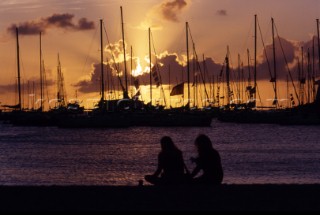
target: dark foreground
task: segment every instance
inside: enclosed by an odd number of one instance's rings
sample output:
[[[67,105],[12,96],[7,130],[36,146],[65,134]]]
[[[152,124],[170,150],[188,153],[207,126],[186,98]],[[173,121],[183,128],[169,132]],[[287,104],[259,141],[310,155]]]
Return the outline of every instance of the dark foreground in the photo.
[[[320,211],[320,184],[318,185],[223,185],[215,187],[157,187],[149,186],[135,187],[121,186],[117,187],[109,186],[36,186],[32,187],[20,186],[0,186],[0,210],[13,212],[18,211],[268,211],[290,211],[301,212]]]

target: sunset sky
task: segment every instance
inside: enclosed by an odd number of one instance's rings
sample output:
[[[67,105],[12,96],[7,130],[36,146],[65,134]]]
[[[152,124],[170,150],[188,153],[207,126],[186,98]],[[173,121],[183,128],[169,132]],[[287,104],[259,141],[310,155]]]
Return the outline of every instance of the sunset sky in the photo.
[[[186,53],[185,30],[185,22],[189,23],[192,39],[195,44],[196,51],[201,61],[203,55],[210,60],[214,74],[221,72],[217,69],[223,64],[229,45],[231,66],[236,69],[238,62],[239,53],[245,66],[247,65],[247,50],[249,48],[253,59],[254,14],[257,14],[262,36],[265,44],[269,47],[272,42],[271,17],[274,18],[278,35],[282,38],[285,51],[293,73],[297,60],[302,45],[306,49],[312,47],[313,36],[317,34],[316,19],[320,19],[320,0],[167,0],[36,0],[0,0],[0,103],[15,103],[13,93],[17,75],[16,39],[11,29],[20,28],[20,39],[21,79],[23,83],[39,82],[39,31],[42,31],[42,50],[46,71],[47,80],[49,84],[56,80],[57,54],[59,53],[65,80],[68,98],[75,97],[76,89],[79,97],[86,99],[99,97],[99,74],[94,69],[94,65],[100,63],[100,43],[99,20],[103,18],[105,30],[110,43],[116,48],[121,47],[113,53],[121,64],[122,59],[121,38],[121,26],[120,5],[123,8],[125,37],[128,65],[130,70],[130,46],[133,50],[134,66],[141,65],[141,69],[134,68],[136,75],[148,72],[148,63],[145,59],[149,51],[148,30],[150,26],[152,33],[153,45],[152,52],[158,55],[163,68],[167,68],[170,56],[178,56],[172,60],[184,61]],[[171,83],[176,84],[182,81],[181,69],[173,65],[171,71],[172,78]],[[262,57],[263,49],[261,39],[258,39],[258,55]],[[106,61],[112,57],[105,48]],[[55,87],[54,83],[50,90],[50,94],[54,95]],[[106,37],[104,32],[104,46],[108,46]],[[262,79],[268,79],[268,74],[261,75]],[[264,60],[259,57],[259,61],[262,65]]]

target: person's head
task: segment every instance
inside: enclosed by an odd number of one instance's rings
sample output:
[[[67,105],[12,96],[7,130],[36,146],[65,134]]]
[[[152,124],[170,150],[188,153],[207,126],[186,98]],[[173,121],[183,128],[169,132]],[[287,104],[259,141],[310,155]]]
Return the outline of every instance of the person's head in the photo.
[[[204,153],[208,151],[212,150],[213,146],[212,148],[212,143],[209,137],[203,134],[199,134],[195,140],[195,146],[196,146],[199,153],[200,155],[200,153]]]
[[[160,141],[161,145],[162,152],[163,151],[168,151],[176,149],[176,147],[173,142],[171,138],[172,137],[167,136],[163,136],[165,137],[162,137]]]

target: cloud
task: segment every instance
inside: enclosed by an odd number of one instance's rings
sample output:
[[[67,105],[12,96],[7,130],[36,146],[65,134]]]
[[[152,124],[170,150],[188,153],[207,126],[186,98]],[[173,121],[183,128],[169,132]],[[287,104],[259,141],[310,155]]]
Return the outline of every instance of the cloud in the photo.
[[[149,18],[145,20],[140,23],[139,26],[133,27],[139,30],[143,30],[144,31],[148,29],[148,28],[152,28],[153,31],[158,31],[163,29],[163,27],[160,23],[159,25],[159,21],[157,21],[151,18]]]
[[[164,25],[164,21],[177,22],[179,22],[179,16],[186,7],[191,5],[191,0],[163,0],[162,3],[156,5],[146,12],[145,18],[139,25],[134,27],[135,28],[141,30],[146,30],[151,27],[153,31],[158,30],[162,30]]]
[[[111,44],[113,43],[108,44],[105,49],[105,50],[110,57],[108,57],[113,59],[113,56],[116,63],[123,62],[123,55],[124,51],[123,48],[123,44],[122,40],[119,40],[118,42]],[[127,44],[125,43],[126,51],[127,49]]]
[[[295,72],[297,64],[296,58],[298,58],[299,48],[300,46],[298,42],[292,41],[287,40],[279,37],[279,38],[275,40],[275,49],[276,51],[275,56],[277,75],[277,80],[286,80],[288,73],[288,67],[289,66],[291,73]],[[259,80],[271,80],[271,77],[274,77],[274,70],[273,45],[268,43],[265,48],[265,50],[261,54],[259,58],[263,60],[261,62],[258,66],[257,69],[258,72],[257,77]],[[267,54],[267,59],[266,57]]]
[[[305,47],[305,51],[309,48],[311,53],[312,44],[312,40],[303,43],[289,40],[283,38],[275,39],[277,74],[277,81],[284,81],[287,79],[288,71],[285,57],[287,61],[293,78],[296,82],[298,75],[298,65],[297,60],[301,54],[300,50],[302,45]],[[186,56],[175,53],[170,53],[166,51],[156,56],[152,54],[153,64],[157,61],[159,70],[161,76],[162,84],[168,84],[175,85],[187,80]],[[108,45],[105,50],[105,51],[108,56],[112,52],[115,57],[116,64],[113,61],[111,57],[108,57],[109,62],[105,62],[105,77],[108,75],[110,79],[108,86],[119,86],[118,71],[119,71],[122,82],[124,85],[123,68],[122,40],[121,40],[113,44]],[[269,81],[274,74],[273,67],[273,50],[272,44],[266,44],[265,51],[268,57],[269,65],[265,56],[264,51],[259,55],[260,60],[257,63],[257,77],[258,81]],[[100,63],[95,63],[89,76],[85,79],[73,85],[78,88],[79,92],[85,93],[96,92],[100,92],[100,82],[101,70]],[[133,57],[133,70],[139,71],[137,77],[139,80],[140,85],[149,85],[149,81],[150,75],[149,70],[149,57],[145,56],[144,58]],[[210,57],[205,59],[205,62],[201,60],[198,65],[200,66],[202,73],[204,70],[203,65],[205,63],[207,82],[212,81],[213,77],[217,84],[217,79],[223,67],[221,63],[217,63]],[[191,55],[190,58],[190,82],[194,82],[194,75],[199,74],[199,71],[194,72],[195,68]],[[245,64],[243,68],[245,76],[247,76],[248,67]],[[251,64],[251,77],[253,81],[253,64]],[[315,57],[316,61],[315,64],[317,65],[318,54],[316,50]],[[127,58],[127,65],[130,65],[130,55]],[[234,71],[238,71],[238,68],[230,68]],[[224,66],[223,75],[225,78],[225,68]],[[307,59],[307,55],[305,52],[305,59]],[[120,68],[117,70],[115,65],[116,65]],[[130,76],[128,76],[128,80],[130,81]],[[201,82],[202,82],[202,79],[197,79]],[[169,78],[169,70],[170,72],[170,81]],[[226,80],[222,77],[222,81]],[[142,61],[145,65],[141,64]],[[147,63],[144,62],[145,59]]]
[[[119,76],[124,85],[124,81],[121,79],[124,79],[124,66],[123,61],[124,59],[123,54],[122,39],[112,44],[108,44],[104,50],[105,54],[104,69],[104,75],[106,84],[106,88],[114,88],[119,85]],[[101,62],[93,62],[92,67],[90,74],[71,86],[75,87],[80,91],[78,92],[87,93],[100,92],[101,74]],[[127,55],[127,65],[130,65],[131,58]],[[135,65],[137,65],[135,57],[133,60]],[[137,68],[132,68],[135,69]]]
[[[17,93],[17,84],[7,84],[5,85],[0,85],[0,90],[1,94],[13,93]],[[47,79],[45,83],[45,87],[54,87],[56,86],[56,82],[52,79]],[[29,86],[30,87],[27,82],[23,82],[25,83],[21,83],[21,87],[22,91],[26,92]],[[35,83],[37,86],[40,82],[40,79],[31,78],[29,81],[31,82],[29,83]]]
[[[217,15],[222,16],[227,16],[227,11],[223,9],[219,10],[216,12]]]
[[[183,81],[187,81],[187,69],[185,60],[185,56],[180,56],[175,53],[164,52],[156,56],[152,55],[153,65],[155,62],[154,58],[157,58],[158,67],[162,82],[162,84],[169,84],[174,85],[182,82]],[[101,68],[100,63],[93,63],[92,70],[89,76],[73,85],[75,87],[79,90],[79,92],[85,93],[100,92]],[[118,73],[115,67],[115,64],[110,60],[107,65],[107,62],[104,63],[104,69],[106,81],[109,88],[115,89],[114,86],[118,86],[119,82]],[[133,70],[140,71],[138,76],[136,77],[139,81],[140,85],[149,85],[150,71],[148,62],[143,69],[140,63],[141,60],[137,57],[133,57]],[[218,75],[220,71],[222,66],[219,64],[214,62],[210,57],[205,60],[206,67],[208,72],[207,76],[212,77]],[[120,77],[124,85],[124,81],[123,72],[124,71],[123,64],[123,59],[122,62],[118,61],[116,65],[119,66]],[[193,73],[191,70],[190,75],[190,79],[193,83]],[[131,77],[129,74],[128,78],[129,84],[132,83]],[[127,61],[127,65],[129,65],[130,58],[128,56]],[[200,62],[201,68],[204,62]],[[147,55],[144,59],[149,59]],[[169,78],[169,70],[170,72],[170,81]],[[108,75],[109,79],[106,78]],[[154,86],[156,84],[153,82]],[[203,71],[203,68],[200,69]]]
[[[88,78],[80,81],[75,84],[72,85],[77,88],[78,88],[79,92],[86,93],[96,92],[100,92],[101,68],[101,64],[97,63],[94,63],[92,66],[92,71]],[[107,71],[106,69],[105,71]]]
[[[157,56],[157,60],[160,76],[161,76],[162,84],[168,84],[175,85],[184,81],[187,81],[187,74],[186,57],[182,55],[179,56],[179,54],[165,52]],[[216,76],[220,71],[222,66],[218,63],[215,63],[212,58],[205,58],[206,71],[208,71],[207,76]],[[149,73],[139,76],[139,80],[141,79],[144,84],[149,85]],[[190,62],[191,67],[190,68],[190,81],[193,82],[195,73],[192,67],[192,62]],[[200,61],[199,63],[202,72],[204,71],[203,66],[203,61]],[[170,72],[170,81],[169,78],[169,70]]]
[[[187,4],[186,0],[175,0],[171,1],[166,1],[161,4],[160,8],[163,18],[164,18],[169,21],[178,22],[178,20],[179,22],[178,15],[182,10],[184,8],[188,5]]]
[[[36,20],[24,22],[19,24],[13,24],[9,27],[6,30],[14,35],[17,27],[19,28],[19,34],[24,35],[38,35],[41,31],[44,35],[46,33],[47,29],[52,28],[58,28],[68,30],[75,30],[73,31],[82,30],[90,30],[95,28],[95,26],[94,22],[90,21],[89,21],[85,18],[83,18],[79,19],[77,24],[73,23],[74,15],[72,14],[67,13],[63,14],[54,14],[49,17],[39,19],[41,20]]]
[[[304,73],[305,77],[307,73],[307,64],[308,48],[310,57],[315,59],[315,65],[318,65],[318,53],[316,50],[314,58],[312,55],[312,51],[313,43],[312,38],[310,41],[304,42],[293,41],[282,38],[278,38],[275,40],[276,58],[275,57],[276,63],[277,81],[286,81],[290,71],[292,77],[294,81],[298,81],[298,72],[301,68],[298,67],[298,58],[301,65],[301,47],[304,47]],[[257,57],[259,58],[257,66],[257,80],[265,80],[269,81],[274,75],[274,69],[273,48],[272,44],[267,44],[264,51]],[[251,71],[253,71],[253,67],[251,67]],[[267,54],[268,60],[267,59],[265,53]],[[309,60],[312,62],[312,59]]]

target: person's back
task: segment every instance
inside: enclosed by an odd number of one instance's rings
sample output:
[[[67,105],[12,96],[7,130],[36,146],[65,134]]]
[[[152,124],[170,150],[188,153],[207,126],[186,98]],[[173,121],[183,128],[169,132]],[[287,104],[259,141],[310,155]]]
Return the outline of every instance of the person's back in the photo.
[[[162,177],[169,177],[174,179],[175,180],[174,178],[183,176],[184,172],[184,163],[182,153],[180,150],[174,150],[172,151],[164,152],[160,152],[159,155],[159,162],[160,162],[163,169]]]
[[[221,163],[221,159],[219,153],[214,149],[207,151],[205,154],[198,158],[198,163],[199,167],[203,170],[203,174],[201,177],[204,183],[215,184],[221,184],[223,179],[223,171]]]
[[[223,179],[223,171],[221,162],[221,158],[217,150],[215,150],[212,146],[211,140],[205,135],[199,135],[196,139],[195,144],[198,150],[198,156],[195,160],[196,164],[196,167],[192,173],[192,177],[196,176],[202,169],[203,173],[200,177],[194,179],[194,183],[199,184],[221,184]]]
[[[184,175],[184,169],[185,167],[182,153],[175,145],[170,137],[166,136],[161,139],[161,151],[158,156],[158,167],[154,174],[145,176],[145,179],[149,182],[156,185],[174,185],[183,183]]]

